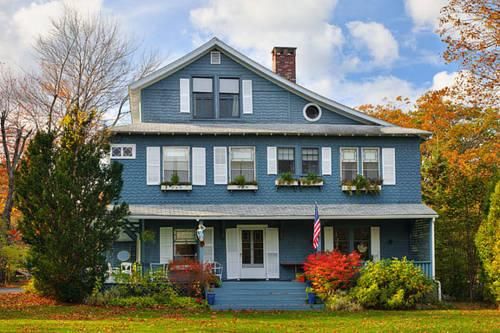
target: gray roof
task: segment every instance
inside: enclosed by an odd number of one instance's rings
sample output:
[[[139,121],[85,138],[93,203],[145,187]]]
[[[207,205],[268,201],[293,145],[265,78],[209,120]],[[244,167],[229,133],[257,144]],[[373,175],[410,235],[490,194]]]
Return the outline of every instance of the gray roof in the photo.
[[[305,204],[286,205],[266,204],[222,204],[218,205],[212,204],[195,205],[185,204],[141,205],[129,204],[130,218],[143,219],[186,219],[225,220],[276,219],[311,219],[314,215],[314,206]],[[416,218],[432,218],[438,216],[435,211],[423,204],[326,204],[318,206],[321,219],[393,219]]]
[[[135,123],[128,125],[118,126],[111,128],[112,132],[126,134],[144,134],[155,135],[159,134],[202,135],[243,135],[247,134],[264,135],[305,135],[309,136],[313,135],[318,136],[419,136],[426,137],[432,134],[430,132],[416,129],[393,126],[359,125],[341,125],[319,124],[295,124],[285,123],[265,124],[231,123],[221,124],[205,123],[201,124],[169,123]]]
[[[215,48],[236,62],[257,74],[267,79],[281,87],[310,101],[314,101],[327,109],[331,108],[339,113],[363,123],[390,126],[394,126],[386,121],[378,119],[318,94],[308,89],[290,81],[284,78],[258,63],[249,58],[215,37],[210,40],[189,53],[160,69],[132,83],[129,87],[130,106],[133,123],[141,122],[140,108],[141,98],[141,89],[153,84],[183,68],[198,59],[209,51]]]

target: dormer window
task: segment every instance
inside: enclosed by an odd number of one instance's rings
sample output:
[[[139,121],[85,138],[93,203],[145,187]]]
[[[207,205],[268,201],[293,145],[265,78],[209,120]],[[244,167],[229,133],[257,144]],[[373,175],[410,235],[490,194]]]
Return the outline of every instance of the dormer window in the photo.
[[[219,83],[219,118],[239,118],[239,94],[240,90],[239,83],[239,79],[220,78]]]
[[[197,119],[214,119],[215,117],[214,107],[213,78],[193,78],[192,82],[193,96],[193,117]]]

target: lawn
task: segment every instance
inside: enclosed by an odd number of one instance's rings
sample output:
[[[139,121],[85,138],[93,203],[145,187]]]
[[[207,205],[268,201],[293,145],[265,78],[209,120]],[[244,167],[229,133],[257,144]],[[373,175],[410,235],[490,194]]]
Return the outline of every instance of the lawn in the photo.
[[[492,309],[466,309],[399,311],[365,311],[357,313],[301,312],[228,312],[174,313],[164,310],[133,310],[121,308],[107,308],[78,305],[60,305],[37,297],[24,295],[0,295],[0,332],[44,332],[48,331],[61,332],[81,331],[90,332],[184,332],[194,331],[215,332],[232,332],[236,331],[251,332],[301,332],[305,331],[318,332],[398,332],[402,331],[417,332],[500,332],[499,311]]]

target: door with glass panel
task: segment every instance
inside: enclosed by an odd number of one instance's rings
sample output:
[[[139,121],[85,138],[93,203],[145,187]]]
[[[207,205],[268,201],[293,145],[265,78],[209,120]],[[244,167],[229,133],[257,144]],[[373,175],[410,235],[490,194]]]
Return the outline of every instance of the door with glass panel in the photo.
[[[257,279],[266,278],[266,272],[264,258],[264,228],[242,228],[240,231],[241,253],[241,278],[246,279]]]

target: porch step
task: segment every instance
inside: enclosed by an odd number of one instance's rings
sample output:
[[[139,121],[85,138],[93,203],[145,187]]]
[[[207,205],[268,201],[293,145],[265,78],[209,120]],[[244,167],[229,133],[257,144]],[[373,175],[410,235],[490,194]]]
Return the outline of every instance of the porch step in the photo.
[[[282,281],[224,281],[221,288],[215,288],[215,304],[210,308],[214,310],[314,310],[321,309],[323,305],[310,305],[306,303],[305,283]]]

